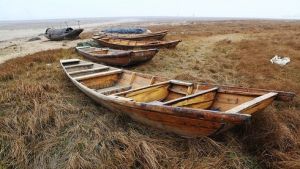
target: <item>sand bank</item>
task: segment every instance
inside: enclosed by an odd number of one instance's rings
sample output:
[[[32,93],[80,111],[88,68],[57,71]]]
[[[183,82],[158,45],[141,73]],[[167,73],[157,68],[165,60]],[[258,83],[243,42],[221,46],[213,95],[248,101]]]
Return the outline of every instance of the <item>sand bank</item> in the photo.
[[[65,48],[75,47],[78,42],[87,41],[87,39],[81,39],[70,41],[71,40],[61,41],[49,41],[42,35],[47,27],[53,27],[58,28],[66,26],[62,20],[54,21],[50,20],[48,21],[44,21],[34,22],[30,21],[10,22],[0,22],[0,64],[10,59],[34,53],[40,51],[52,49]],[[98,20],[83,20],[80,25],[81,28],[84,28],[84,32],[91,32],[93,33],[105,28],[113,26],[141,26],[146,27],[150,25],[171,24],[171,25],[184,23],[188,20],[182,19],[177,20],[171,19],[167,20],[159,19],[155,20],[137,19],[126,19],[122,18],[120,19],[114,19],[110,20],[106,19]],[[69,26],[76,28],[78,28],[77,21],[73,20]],[[28,42],[29,39],[37,36],[41,38],[41,40],[34,41]]]

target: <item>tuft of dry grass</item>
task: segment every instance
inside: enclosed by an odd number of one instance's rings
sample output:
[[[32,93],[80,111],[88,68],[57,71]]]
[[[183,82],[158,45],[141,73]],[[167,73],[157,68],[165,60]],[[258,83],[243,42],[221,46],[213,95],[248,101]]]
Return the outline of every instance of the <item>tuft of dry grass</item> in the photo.
[[[238,126],[227,132],[212,138],[207,137],[190,139],[183,138],[145,126],[133,121],[127,116],[110,111],[96,104],[76,88],[63,73],[59,65],[59,59],[66,58],[81,58],[71,49],[60,49],[40,52],[25,57],[10,60],[0,66],[0,166],[11,168],[137,168],[299,168],[300,150],[300,123],[299,98],[290,103],[282,103],[276,102],[266,110],[253,116],[252,123]],[[171,31],[170,39],[185,39],[175,50],[162,49],[153,60],[145,64],[130,68],[131,70],[179,79],[197,82],[206,82],[295,91],[298,95],[300,91],[299,70],[300,54],[298,32],[300,23],[294,22],[264,21],[226,21],[222,22],[196,22],[188,25],[172,26],[155,26],[151,30],[159,30],[167,28]],[[269,59],[276,54],[291,56],[292,62],[286,66],[282,67],[270,64]]]
[[[93,37],[94,33],[95,32],[88,31],[90,32],[84,32],[80,34],[80,38],[83,39],[91,39]]]

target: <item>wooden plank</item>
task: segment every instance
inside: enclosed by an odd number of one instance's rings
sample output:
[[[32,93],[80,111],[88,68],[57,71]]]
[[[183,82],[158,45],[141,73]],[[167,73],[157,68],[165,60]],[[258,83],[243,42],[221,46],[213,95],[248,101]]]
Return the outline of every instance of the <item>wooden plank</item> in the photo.
[[[107,70],[110,68],[107,66],[103,66],[101,67],[100,67],[89,69],[75,71],[69,72],[69,75],[73,75],[83,73],[85,73],[97,71]]]
[[[170,81],[166,81],[164,82],[158,83],[151,85],[138,88],[132,89],[128,91],[117,93],[114,95],[122,95],[133,92],[138,91],[144,89],[150,88],[156,86],[160,86],[166,84],[170,83],[168,82]]]
[[[294,92],[290,92],[271,90],[262,89],[252,88],[248,88],[231,86],[212,84],[198,84],[199,89],[210,87],[218,86],[220,88],[219,91],[221,92],[225,91],[227,93],[235,93],[243,95],[251,95],[255,96],[264,94],[268,92],[273,92],[278,93],[277,97],[274,99],[276,100],[288,102],[288,101],[292,101],[296,94]]]
[[[225,112],[226,113],[240,113],[244,110],[245,110],[262,102],[263,102],[263,101],[276,96],[278,93],[271,92],[256,98],[250,101],[244,103]]]
[[[159,112],[149,111],[148,110],[136,109],[129,107],[125,106],[115,105],[111,102],[110,106],[115,108],[122,112],[124,112],[134,119],[142,123],[168,131],[170,131],[176,133],[180,135],[193,136],[207,136],[212,134],[217,130],[223,125],[223,123],[210,121],[203,119],[183,117],[176,116]]]
[[[145,88],[140,90],[130,92],[125,95],[128,96],[128,97],[136,95],[150,91],[154,91],[153,90],[166,87],[167,89],[169,86],[169,84],[162,84],[164,85],[153,86],[149,88]]]
[[[87,75],[76,77],[73,78],[78,81],[83,80],[89,79],[102,76],[106,76],[114,74],[118,74],[124,72],[120,69],[116,69],[118,70],[115,70],[104,72],[97,73],[93,74]]]
[[[124,91],[129,90],[131,89],[131,85],[126,85],[128,86],[115,86],[107,88],[100,89],[96,90],[97,92],[105,95],[109,95],[113,93],[120,92]]]
[[[149,89],[145,89],[143,90],[148,90],[140,93],[128,96],[128,95],[132,93],[130,93],[127,95],[125,96],[132,99],[137,102],[150,102],[164,99],[168,94],[168,86],[162,86],[160,87],[156,87]]]
[[[111,74],[113,75],[105,76],[101,76],[80,81],[80,83],[81,83],[89,88],[94,89],[100,89],[109,87],[113,86],[117,83],[119,78],[119,74]]]
[[[81,63],[83,64],[79,64],[73,65],[65,66],[66,69],[73,68],[81,67],[90,66],[94,65],[94,63]]]
[[[65,60],[61,60],[59,61],[63,64],[75,63],[79,63],[81,61],[78,59],[69,59]]]
[[[189,93],[185,92],[172,88],[170,88],[169,91],[179,94],[183,95],[187,96],[186,95]]]
[[[126,101],[133,101],[133,99],[129,98],[122,97],[113,95],[109,95],[106,97],[111,97],[115,99]]]
[[[190,99],[204,94],[214,91],[218,90],[218,87],[214,87],[216,88],[213,88],[206,90],[201,91],[191,95],[186,96],[172,100],[169,101],[164,103],[164,105],[168,105],[183,101],[184,100]]]
[[[178,85],[189,86],[193,85],[193,83],[187,82],[176,80],[170,80],[170,83],[177,84]]]
[[[212,106],[212,109],[216,110],[223,111],[223,112],[231,109],[239,105],[249,101],[255,98],[254,96],[247,96],[235,94],[230,94],[222,93],[222,92],[220,93],[218,89],[218,92],[215,98],[215,100]]]

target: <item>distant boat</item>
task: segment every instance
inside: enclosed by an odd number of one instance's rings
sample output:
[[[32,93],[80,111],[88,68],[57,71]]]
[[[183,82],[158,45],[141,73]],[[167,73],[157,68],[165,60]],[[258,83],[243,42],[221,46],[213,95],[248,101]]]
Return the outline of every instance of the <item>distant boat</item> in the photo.
[[[146,40],[160,40],[164,38],[168,33],[168,30],[163,30],[165,31],[153,32],[142,34],[105,34],[107,33],[97,35],[95,36],[102,37],[107,37],[120,39],[131,40],[139,41]]]
[[[123,50],[119,50],[104,48],[100,48],[85,46],[83,47],[76,47],[76,50],[86,58],[92,61],[100,63],[104,63],[109,65],[118,66],[129,66],[137,64],[151,60],[156,54],[159,50],[157,49],[137,50],[133,50],[127,51]]]
[[[66,28],[60,29],[57,29],[47,28],[45,32],[45,37],[46,37],[50,40],[56,41],[68,39],[74,39],[78,38],[79,34],[84,30],[82,29],[74,29],[70,27]]]
[[[148,31],[147,29],[143,28],[110,28],[103,30],[101,32],[107,33],[111,33],[126,34],[142,34]]]
[[[117,49],[130,49],[139,48],[143,49],[160,48],[175,48],[181,41],[182,40],[166,41],[136,41],[130,40],[120,39],[105,37],[104,38],[98,37],[94,37],[93,39],[101,45],[103,46],[112,48]]]
[[[62,68],[73,83],[83,92],[98,103],[110,109],[114,112],[122,112],[126,114],[136,121],[158,128],[165,131],[172,132],[187,137],[209,136],[218,134],[225,131],[234,126],[251,121],[251,116],[258,112],[263,110],[275,100],[284,101],[291,101],[295,95],[295,93],[270,90],[226,86],[185,82],[177,80],[171,80],[166,78],[134,72],[102,65],[77,59],[60,60]]]

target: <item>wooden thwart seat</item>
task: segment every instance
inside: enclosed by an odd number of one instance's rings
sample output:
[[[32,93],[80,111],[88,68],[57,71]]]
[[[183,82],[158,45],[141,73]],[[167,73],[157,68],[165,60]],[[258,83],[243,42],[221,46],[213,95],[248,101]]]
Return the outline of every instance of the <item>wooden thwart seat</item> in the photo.
[[[218,90],[218,87],[214,87],[216,88],[210,88],[212,89],[205,90],[189,95],[182,97],[172,100],[168,101],[163,103],[163,105],[168,105],[183,101],[184,100],[193,98],[198,96],[201,95],[214,91]]]
[[[80,67],[91,66],[95,64],[92,63],[81,63],[83,64],[79,64],[73,65],[65,66],[65,69],[75,68]]]
[[[78,59],[70,59],[66,60],[61,60],[61,63],[64,64],[76,64],[80,62],[80,60]]]
[[[119,95],[117,96],[122,95],[132,92],[135,92],[141,90],[154,87],[157,86],[159,86],[164,85],[170,83],[169,81],[166,81],[162,82],[154,84],[147,86],[142,87],[133,89],[126,91],[113,94],[115,95]]]
[[[230,113],[230,114],[234,113],[238,113],[242,112],[242,111],[254,106],[264,101],[277,95],[279,94],[274,92],[270,92],[268,93],[263,95],[259,97],[255,98],[254,99],[244,103],[229,110],[224,113]]]
[[[171,83],[184,86],[189,86],[193,85],[193,83],[181,81],[179,80],[170,80],[170,84]]]
[[[173,104],[189,99],[191,99],[200,95],[201,95],[214,91],[218,90],[218,87],[214,87],[216,88],[213,88],[206,90],[201,91],[187,96],[181,97],[176,99],[170,100],[166,102],[156,101],[149,102],[149,104],[158,105],[169,105]]]
[[[101,71],[107,70],[110,68],[107,66],[102,66],[104,67],[99,67],[95,68],[82,70],[69,72],[69,75],[74,75],[82,73],[86,73],[90,72]]]
[[[73,78],[78,81],[83,80],[89,79],[97,77],[110,75],[114,74],[118,74],[123,72],[124,71],[120,69],[116,69],[118,70],[115,70],[103,72],[93,74],[87,75],[76,77]]]
[[[151,84],[151,85],[146,86],[134,89],[133,89],[126,91],[113,94],[115,95],[121,95],[126,94],[128,93],[137,91],[142,90],[144,89],[153,87],[162,85],[170,83],[173,84],[188,86],[192,86],[193,84],[194,83],[185,82],[177,80],[168,80],[170,81],[159,82],[161,83],[152,84],[150,83],[153,83],[154,82],[149,83]],[[134,75],[131,77],[133,78],[136,76]],[[152,81],[152,79],[150,80]],[[184,94],[186,94],[185,92]]]

